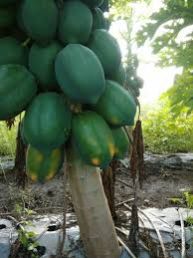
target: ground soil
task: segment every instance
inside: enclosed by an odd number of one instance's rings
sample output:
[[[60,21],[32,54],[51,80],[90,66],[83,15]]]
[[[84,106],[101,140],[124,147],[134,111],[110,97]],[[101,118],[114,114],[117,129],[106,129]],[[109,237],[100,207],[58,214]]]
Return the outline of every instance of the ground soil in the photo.
[[[17,188],[15,177],[15,171],[7,171],[4,173],[0,173],[0,218],[13,218],[17,221],[25,220],[31,216],[35,212],[36,214],[63,213],[64,195],[64,187],[62,171],[52,180],[44,184],[34,184],[27,182],[25,189]],[[174,197],[182,197],[184,191],[193,192],[193,171],[165,169],[158,169],[153,166],[149,165],[145,167],[145,176],[142,188],[137,190],[138,202],[137,201],[138,207],[142,208],[153,207],[162,208],[180,205],[173,202]],[[128,243],[128,231],[134,223],[129,217],[126,214],[131,206],[133,201],[133,186],[130,171],[124,164],[120,162],[116,169],[115,200],[117,218],[115,222],[118,229],[125,229],[125,232],[117,231],[118,235],[122,238],[127,245]],[[151,255],[157,252],[158,248],[152,242],[146,231],[140,232],[140,238],[151,251]],[[68,206],[67,212],[74,213],[73,206],[71,200],[68,184],[66,186]],[[23,252],[17,252],[17,258],[26,256],[26,250]],[[76,219],[66,225],[70,227],[76,224]],[[151,257],[163,258],[162,255],[154,255]],[[185,201],[179,206],[186,206]],[[122,203],[126,201],[126,208]],[[129,245],[131,244],[131,240],[129,240]]]
[[[14,171],[8,171],[4,174],[0,174],[0,213],[1,217],[5,213],[11,213],[12,215],[16,215],[21,212],[26,208],[35,211],[39,214],[43,214],[52,212],[55,213],[62,212],[64,191],[62,172],[52,180],[44,184],[33,184],[28,182],[25,189],[18,189],[18,188],[15,182],[15,176]],[[181,197],[184,190],[185,191],[193,192],[193,172],[189,171],[171,170],[163,170],[155,173],[149,166],[146,170],[146,177],[144,180],[143,187],[137,191],[138,195],[138,205],[141,207],[155,207],[162,208],[175,205],[172,203],[171,198],[176,197]],[[115,200],[116,204],[131,198],[133,197],[132,181],[129,169],[120,163],[116,171]],[[73,212],[69,190],[67,184],[67,198],[69,201],[69,210]]]

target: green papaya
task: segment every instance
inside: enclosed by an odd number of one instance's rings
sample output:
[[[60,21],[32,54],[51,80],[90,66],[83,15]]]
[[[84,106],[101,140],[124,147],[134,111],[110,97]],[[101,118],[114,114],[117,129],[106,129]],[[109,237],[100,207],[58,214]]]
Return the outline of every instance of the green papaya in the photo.
[[[89,8],[83,3],[75,0],[76,1],[69,1],[65,2],[63,8],[60,13],[59,24],[59,38],[62,42],[66,44],[71,43],[77,43],[84,44],[88,41],[91,31],[93,23],[93,19],[92,14]]]
[[[21,20],[26,31],[29,36],[33,39],[44,44],[50,41],[55,37],[58,24],[58,9],[54,0],[23,0],[21,8],[21,16],[22,14]]]
[[[61,49],[62,49],[62,45],[56,41],[52,41],[51,43],[45,46],[41,46],[35,43],[32,46],[29,53],[29,68],[31,72],[35,75],[39,82],[42,90],[47,91],[54,90],[58,88],[56,79],[55,72],[54,64],[56,56]]]

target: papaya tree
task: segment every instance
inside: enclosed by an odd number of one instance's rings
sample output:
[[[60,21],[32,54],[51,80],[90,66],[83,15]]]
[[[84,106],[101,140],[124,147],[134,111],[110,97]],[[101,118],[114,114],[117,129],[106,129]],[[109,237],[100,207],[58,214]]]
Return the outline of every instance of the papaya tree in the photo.
[[[106,199],[100,175],[101,169],[105,169],[113,159],[119,159],[128,147],[128,139],[122,128],[126,126],[133,126],[137,107],[134,96],[121,85],[113,76],[120,72],[121,62],[121,52],[117,41],[108,31],[108,23],[100,7],[102,0],[63,1],[45,0],[26,0],[19,2],[15,0],[10,1],[0,0],[0,10],[6,10],[10,17],[6,16],[10,20],[6,22],[1,20],[0,57],[0,120],[9,120],[25,111],[21,131],[23,141],[27,143],[26,164],[27,174],[30,180],[43,183],[53,178],[63,165],[65,156],[67,156],[67,164],[73,203],[78,219],[81,237],[88,257],[97,258],[118,258],[121,254],[113,222]],[[13,15],[14,23],[10,22]],[[16,28],[20,33],[15,33]]]

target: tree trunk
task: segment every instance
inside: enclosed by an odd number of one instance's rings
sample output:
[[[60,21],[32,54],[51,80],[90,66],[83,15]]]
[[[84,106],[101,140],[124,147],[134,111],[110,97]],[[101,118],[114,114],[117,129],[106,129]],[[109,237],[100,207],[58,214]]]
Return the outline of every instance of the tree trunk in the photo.
[[[99,170],[91,166],[86,165],[77,157],[75,153],[71,151],[68,156],[69,174],[69,180],[74,208],[77,216],[80,229],[80,232],[88,258],[120,258],[120,251],[116,233],[110,211],[107,202],[104,191],[100,174]]]
[[[108,201],[109,206],[111,213],[112,216],[115,221],[117,218],[115,207],[115,184],[116,166],[117,162],[116,161],[112,161],[111,165],[107,168],[103,170],[102,175],[102,180],[105,193],[106,196]]]
[[[26,179],[27,179],[26,171],[25,167],[26,151],[26,147],[23,142],[21,137],[20,130],[20,124],[19,122],[18,129],[16,143],[16,151],[15,162],[14,169],[13,169],[16,174],[16,180],[19,187],[25,188]]]

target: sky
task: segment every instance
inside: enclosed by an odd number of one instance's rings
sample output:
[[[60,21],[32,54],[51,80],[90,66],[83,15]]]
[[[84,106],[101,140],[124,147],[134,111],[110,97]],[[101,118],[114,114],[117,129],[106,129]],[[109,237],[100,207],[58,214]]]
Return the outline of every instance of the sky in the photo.
[[[146,46],[139,48],[141,49],[135,49],[139,59],[138,75],[144,80],[144,85],[141,91],[140,100],[141,104],[148,105],[156,104],[157,101],[160,95],[164,92],[170,87],[172,86],[174,78],[176,73],[180,73],[180,70],[175,67],[162,68],[155,65],[157,60],[156,56],[152,54],[152,50],[150,46],[146,45]],[[127,53],[127,44],[121,35],[128,30],[127,29],[125,22],[121,20],[113,23],[110,29],[110,33],[117,38],[121,49],[123,60]],[[152,12],[158,9],[162,4],[162,0],[154,0],[148,8],[144,5],[136,6],[135,11],[136,9],[136,16],[140,16],[146,12],[147,13]],[[139,24],[135,23],[136,29],[136,30]]]

